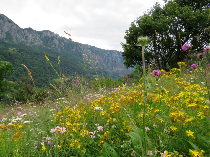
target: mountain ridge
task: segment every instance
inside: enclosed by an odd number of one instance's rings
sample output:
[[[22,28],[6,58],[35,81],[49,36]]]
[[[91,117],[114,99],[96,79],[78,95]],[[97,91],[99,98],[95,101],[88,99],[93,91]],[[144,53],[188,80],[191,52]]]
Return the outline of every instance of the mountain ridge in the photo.
[[[41,51],[45,50],[47,55],[52,55],[62,56],[65,58],[70,58],[74,59],[77,63],[73,66],[79,66],[76,64],[80,64],[80,66],[85,63],[88,69],[96,67],[104,73],[110,73],[110,75],[114,75],[119,77],[131,72],[133,71],[127,68],[123,65],[123,61],[122,52],[115,50],[106,50],[95,47],[87,44],[83,44],[69,40],[69,39],[62,37],[55,33],[48,30],[38,31],[34,30],[31,28],[21,28],[10,19],[6,16],[0,13],[0,40],[7,43],[13,43],[13,45],[23,45],[23,47],[31,47],[37,51]],[[67,68],[72,68],[71,66]],[[83,60],[84,57],[84,62]]]

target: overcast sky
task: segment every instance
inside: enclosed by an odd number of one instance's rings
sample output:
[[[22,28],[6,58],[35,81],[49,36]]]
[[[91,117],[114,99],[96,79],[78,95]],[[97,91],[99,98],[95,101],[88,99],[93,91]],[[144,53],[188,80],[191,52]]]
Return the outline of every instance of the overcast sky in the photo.
[[[64,37],[69,38],[64,32],[65,31],[72,35],[71,36],[72,40],[84,44],[88,44],[102,49],[123,51],[121,44],[121,42],[125,43],[124,34],[125,36],[125,31],[129,29],[131,23],[138,18],[136,17],[142,16],[144,12],[151,8],[158,1],[161,5],[165,4],[163,0],[0,0],[0,13],[5,15],[22,28],[26,28],[30,27],[35,30],[40,31],[45,30],[49,30]]]

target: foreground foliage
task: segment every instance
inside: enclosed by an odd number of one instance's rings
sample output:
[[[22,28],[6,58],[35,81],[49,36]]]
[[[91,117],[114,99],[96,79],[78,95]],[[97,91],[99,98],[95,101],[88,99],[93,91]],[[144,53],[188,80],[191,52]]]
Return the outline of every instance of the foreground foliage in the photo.
[[[201,82],[197,84],[196,70],[191,74],[180,73],[181,69],[173,69],[168,73],[162,70],[162,76],[158,76],[148,75],[147,80],[146,112],[145,115],[146,120],[144,129],[143,125],[144,92],[142,78],[137,85],[120,87],[105,93],[92,95],[92,97],[85,96],[82,101],[72,103],[70,99],[64,98],[51,102],[46,102],[41,106],[28,106],[24,107],[17,104],[7,110],[6,114],[1,114],[2,121],[0,127],[1,132],[0,137],[0,152],[6,156],[40,156],[105,156],[109,155],[114,156],[141,156],[145,144],[149,156],[176,156],[180,155],[187,156],[210,156],[210,125],[209,116],[210,114],[207,88]],[[146,144],[143,139],[143,130],[146,129]]]

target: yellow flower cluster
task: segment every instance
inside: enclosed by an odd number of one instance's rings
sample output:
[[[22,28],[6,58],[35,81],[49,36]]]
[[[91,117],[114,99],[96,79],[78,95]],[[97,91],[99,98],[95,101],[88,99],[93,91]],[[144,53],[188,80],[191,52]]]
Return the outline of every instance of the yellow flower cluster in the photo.
[[[185,62],[177,62],[177,65],[182,66],[187,66]]]
[[[88,104],[81,102],[77,103],[74,107],[66,107],[62,112],[58,112],[54,119],[60,124],[58,125],[65,127],[66,131],[63,136],[65,137],[69,137],[65,144],[76,149],[86,150],[83,153],[87,153],[88,149],[84,144],[94,139],[100,151],[104,142],[115,143],[121,142],[129,138],[125,133],[133,131],[129,126],[132,125],[131,121],[132,121],[141,128],[143,123],[143,114],[146,118],[146,127],[154,123],[153,127],[160,126],[167,126],[161,128],[163,132],[171,132],[178,137],[179,132],[183,132],[184,128],[186,136],[190,139],[195,137],[196,133],[195,128],[189,129],[193,126],[199,126],[202,122],[201,120],[205,118],[210,114],[209,107],[206,103],[205,98],[207,93],[207,89],[197,84],[191,84],[182,78],[178,78],[173,74],[180,70],[175,68],[170,71],[170,74],[166,79],[170,80],[170,85],[161,88],[161,82],[164,86],[164,81],[160,81],[158,88],[154,82],[152,82],[146,97],[146,112],[144,115],[144,97],[143,84],[140,84],[132,88],[120,87],[108,97],[104,95],[103,97],[93,100]],[[121,139],[118,138],[112,139],[113,133],[116,137],[120,136]],[[111,131],[115,129],[115,134]],[[184,65],[181,61],[180,65]],[[177,87],[177,91],[173,90]],[[126,115],[129,114],[131,118]],[[63,147],[60,144],[59,147]]]

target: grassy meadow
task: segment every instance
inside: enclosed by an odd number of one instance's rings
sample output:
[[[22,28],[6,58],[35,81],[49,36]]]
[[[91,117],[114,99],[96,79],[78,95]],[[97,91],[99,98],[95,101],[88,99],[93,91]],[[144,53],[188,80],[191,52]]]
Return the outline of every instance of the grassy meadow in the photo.
[[[200,59],[198,55],[197,64],[192,65],[186,62],[177,62],[179,68],[174,68],[167,72],[163,70],[157,70],[152,67],[147,69],[147,75],[139,79],[126,81],[114,81],[110,79],[106,80],[102,77],[91,81],[92,87],[88,86],[83,77],[76,77],[74,82],[67,82],[64,74],[60,86],[51,85],[55,91],[49,91],[47,96],[42,103],[34,103],[30,102],[22,104],[14,100],[6,106],[1,106],[0,113],[1,118],[0,127],[0,156],[5,157],[11,156],[18,157],[38,156],[43,157],[53,157],[72,156],[79,157],[88,156],[116,157],[143,156],[166,157],[183,157],[187,156],[196,157],[210,157],[210,95],[209,91],[210,82],[209,63],[203,62],[204,58]],[[55,93],[61,97],[55,98]]]

